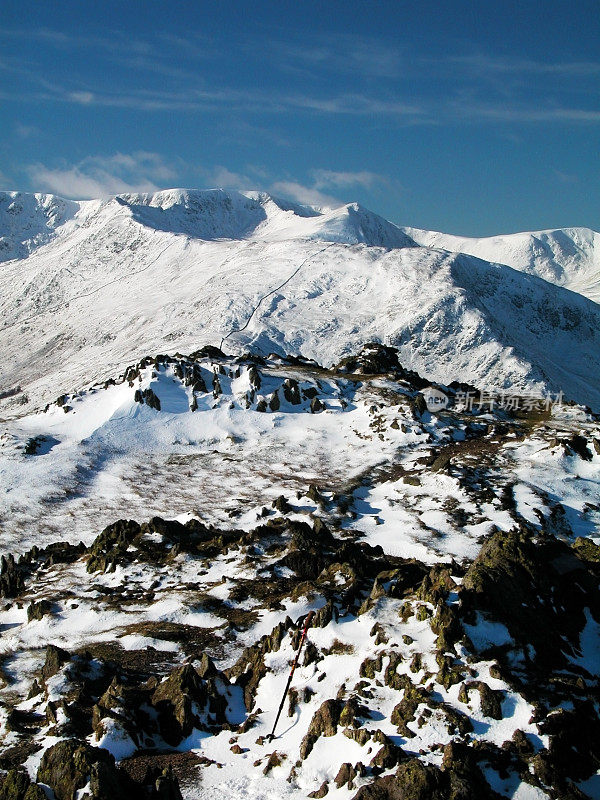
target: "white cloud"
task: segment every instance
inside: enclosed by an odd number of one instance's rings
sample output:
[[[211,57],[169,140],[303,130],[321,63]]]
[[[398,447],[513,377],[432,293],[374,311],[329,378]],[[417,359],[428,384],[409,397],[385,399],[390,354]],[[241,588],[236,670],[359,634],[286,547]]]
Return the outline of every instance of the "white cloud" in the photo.
[[[271,185],[271,192],[276,195],[279,194],[288,199],[294,200],[300,203],[323,207],[337,207],[342,204],[335,198],[320,191],[316,186],[308,187],[294,181],[277,181]]]
[[[74,91],[68,93],[67,98],[73,102],[84,105],[90,105],[95,101],[95,96],[92,92],[86,91]]]
[[[76,164],[55,168],[50,168],[43,164],[31,164],[27,170],[31,181],[35,190],[46,190],[68,198],[87,199],[104,197],[125,192],[157,191],[159,184],[173,183],[177,175],[174,169],[164,162],[160,154],[138,151],[130,154],[118,153],[106,157],[100,156],[89,157]]]
[[[252,188],[253,181],[245,174],[233,172],[223,166],[217,166],[214,170],[208,173],[210,184],[217,187],[226,189],[247,190]]]
[[[319,189],[334,186],[344,188],[354,186],[360,186],[366,189],[371,189],[375,186],[389,183],[388,178],[366,170],[356,172],[342,171],[336,171],[320,169],[312,171],[315,181],[315,187]]]
[[[26,139],[40,134],[40,130],[35,126],[16,123],[15,126],[15,133],[19,138]]]

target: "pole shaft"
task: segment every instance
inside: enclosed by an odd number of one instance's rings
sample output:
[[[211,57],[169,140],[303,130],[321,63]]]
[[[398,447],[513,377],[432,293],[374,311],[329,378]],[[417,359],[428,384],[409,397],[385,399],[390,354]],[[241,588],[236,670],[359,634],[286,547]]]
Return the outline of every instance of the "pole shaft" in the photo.
[[[268,737],[271,741],[274,737],[276,727],[287,696],[288,692],[300,655],[308,630],[314,616],[314,612],[311,611],[307,616],[305,622],[297,652],[293,663],[283,695],[271,733]]]

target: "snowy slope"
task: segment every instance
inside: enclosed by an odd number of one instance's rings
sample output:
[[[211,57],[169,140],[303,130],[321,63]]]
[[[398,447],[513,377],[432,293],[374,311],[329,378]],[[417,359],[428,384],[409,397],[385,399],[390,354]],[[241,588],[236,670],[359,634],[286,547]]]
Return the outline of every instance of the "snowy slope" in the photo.
[[[25,257],[34,249],[50,240],[55,233],[56,228],[62,225],[73,216],[81,208],[79,203],[44,194],[30,194],[18,192],[0,192],[0,262]]]
[[[600,302],[600,234],[587,228],[568,228],[535,232],[527,232],[483,238],[468,238],[407,227],[402,229],[418,243],[424,246],[443,249],[452,252],[469,254],[488,261],[504,264],[523,272],[541,277],[545,280],[579,293],[596,302]]]
[[[109,376],[149,352],[191,352],[206,344],[222,343],[225,350],[300,353],[328,366],[372,339],[399,346],[403,364],[446,384],[456,378],[483,386],[557,392],[595,406],[600,405],[600,310],[592,301],[533,276],[470,257],[417,246],[399,228],[354,204],[328,210],[294,206],[263,194],[214,191],[171,190],[149,195],[131,195],[79,204],[73,219],[54,228],[54,237],[30,251],[29,257],[5,262],[0,273],[0,305],[1,389],[16,394],[1,401],[2,414],[11,415],[48,402],[63,392]]]

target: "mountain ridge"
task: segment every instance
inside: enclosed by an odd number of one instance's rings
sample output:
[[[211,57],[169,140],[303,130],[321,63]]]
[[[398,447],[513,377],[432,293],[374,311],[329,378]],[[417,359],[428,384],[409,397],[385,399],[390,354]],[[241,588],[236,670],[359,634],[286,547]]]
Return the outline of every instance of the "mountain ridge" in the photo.
[[[3,360],[0,381],[3,394],[21,385],[22,391],[2,400],[2,413],[15,414],[44,404],[60,393],[105,377],[148,352],[190,352],[225,339],[232,352],[302,354],[328,366],[370,340],[398,346],[403,365],[443,384],[458,380],[496,389],[558,393],[600,407],[600,385],[595,377],[600,371],[600,308],[584,296],[513,268],[465,254],[419,245],[399,228],[354,203],[328,210],[291,204],[260,193],[233,193],[220,190],[169,190],[161,193],[122,195],[103,201],[83,201],[47,214],[48,196],[35,196],[46,229],[54,223],[56,233],[38,241],[39,227],[32,224],[30,207],[22,200],[24,223],[19,230],[34,233],[33,244],[21,240],[24,257],[4,261],[0,270]]]

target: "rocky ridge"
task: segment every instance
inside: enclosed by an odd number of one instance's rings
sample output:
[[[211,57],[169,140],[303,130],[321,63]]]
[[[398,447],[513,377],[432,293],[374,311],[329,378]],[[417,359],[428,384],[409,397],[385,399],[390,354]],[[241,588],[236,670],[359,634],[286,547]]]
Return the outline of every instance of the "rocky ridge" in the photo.
[[[197,518],[120,519],[103,528],[90,543],[58,542],[3,556],[0,572],[0,622],[3,632],[0,765],[5,771],[0,797],[33,800],[48,786],[59,800],[76,797],[213,797],[224,780],[251,793],[263,785],[282,795],[397,800],[511,797],[518,786],[522,797],[580,800],[600,766],[598,719],[599,666],[594,649],[600,621],[600,548],[593,528],[598,508],[589,503],[574,516],[568,486],[592,480],[600,458],[600,431],[597,419],[578,406],[502,408],[467,385],[435,386],[450,398],[447,408],[428,411],[427,381],[401,367],[395,350],[372,344],[329,371],[305,360],[230,358],[215,349],[186,356],[146,358],[89,396],[123,390],[131,407],[159,419],[172,413],[172,397],[160,381],[186,389],[187,414],[203,416],[214,404],[235,403],[242,412],[280,420],[287,414],[329,419],[369,400],[367,429],[387,458],[336,486],[313,483],[280,494],[224,525]],[[452,541],[420,558],[412,555],[406,533],[377,507],[380,489],[408,510],[415,505],[431,543],[447,529],[477,538],[476,550],[462,549]],[[517,454],[533,447],[544,469],[565,471],[564,495],[524,494]],[[267,738],[307,611],[317,611],[276,739]],[[87,394],[61,395],[42,417],[82,415]],[[21,459],[44,458],[44,441],[20,440]],[[462,402],[471,392],[475,400],[471,409]]]

